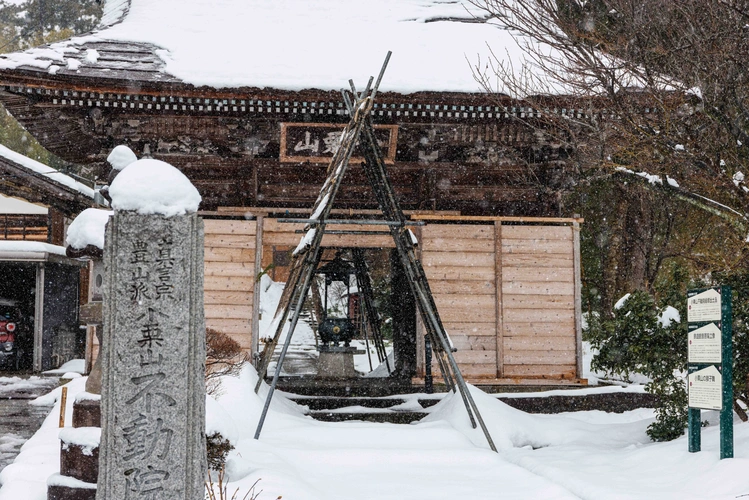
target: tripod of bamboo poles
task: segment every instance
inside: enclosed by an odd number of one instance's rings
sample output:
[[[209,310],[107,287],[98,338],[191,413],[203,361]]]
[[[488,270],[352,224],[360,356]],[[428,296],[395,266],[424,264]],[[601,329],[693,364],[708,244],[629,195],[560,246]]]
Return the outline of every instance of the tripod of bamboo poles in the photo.
[[[266,344],[258,367],[259,379],[254,391],[258,392],[279,339],[289,321],[288,330],[255,435],[255,439],[259,438],[292,336],[298,322],[304,301],[309,291],[313,277],[321,256],[321,244],[328,218],[336,195],[339,189],[350,158],[357,144],[365,116],[369,113],[391,54],[388,53],[377,81],[372,88],[372,77],[366,87],[360,94],[354,94],[355,100],[349,109],[351,120],[342,133],[339,147],[332,159],[327,171],[328,175],[315,202],[310,219],[317,222],[305,226],[306,232],[299,244],[293,252],[290,275],[278,306],[272,325],[276,329],[273,338]]]
[[[322,253],[321,244],[328,218],[354,148],[360,143],[366,161],[362,164],[394,241],[400,261],[417,304],[446,384],[451,391],[460,393],[473,428],[480,426],[491,449],[497,451],[483,419],[454,358],[452,344],[439,316],[426,276],[414,250],[417,243],[413,234],[406,226],[406,221],[388,178],[383,157],[374,134],[370,111],[391,54],[389,51],[374,87],[371,77],[364,91],[359,94],[351,81],[351,92],[341,91],[351,119],[342,134],[340,145],[327,169],[328,176],[322,187],[305,228],[305,234],[294,251],[289,279],[283,293],[272,325],[275,329],[274,337],[265,346],[258,371],[260,376],[254,392],[258,392],[274,350],[288,320],[288,330],[254,437],[259,438],[300,313]]]

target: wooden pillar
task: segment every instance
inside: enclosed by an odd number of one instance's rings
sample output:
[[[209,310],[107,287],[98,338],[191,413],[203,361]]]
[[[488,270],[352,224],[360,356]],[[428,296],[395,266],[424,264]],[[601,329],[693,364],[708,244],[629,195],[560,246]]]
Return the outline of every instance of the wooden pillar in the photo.
[[[55,245],[64,246],[65,232],[65,218],[62,212],[50,207],[48,211],[48,242]]]
[[[43,352],[43,338],[44,316],[45,275],[45,267],[43,263],[37,263],[36,268],[35,299],[34,328],[33,355],[33,370],[36,372],[42,372]]]
[[[263,239],[264,215],[258,215],[256,219],[255,265],[254,270],[253,295],[253,303],[252,326],[251,325],[252,337],[251,354],[253,361],[259,350],[259,341],[260,301],[261,289],[259,277],[263,269],[262,265],[263,247]]]
[[[495,260],[495,290],[496,298],[495,302],[496,324],[496,374],[498,378],[504,377],[503,356],[503,344],[504,336],[503,313],[502,284],[503,269],[502,256],[502,226],[501,221],[495,221],[494,236]]]
[[[574,284],[574,312],[576,352],[576,364],[577,378],[583,378],[582,332],[581,317],[582,312],[581,309],[581,263],[580,240],[580,222],[574,221],[571,228],[573,235],[573,254]]]

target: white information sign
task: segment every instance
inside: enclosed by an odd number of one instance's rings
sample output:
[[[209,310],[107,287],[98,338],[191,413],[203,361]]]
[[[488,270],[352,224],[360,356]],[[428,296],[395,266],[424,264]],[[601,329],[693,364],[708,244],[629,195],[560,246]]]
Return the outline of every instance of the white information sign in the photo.
[[[721,297],[720,292],[714,289],[709,289],[692,297],[688,298],[688,305],[687,318],[688,322],[698,322],[721,321]]]
[[[692,331],[688,331],[688,363],[715,363],[719,364],[722,362],[721,343],[721,330],[714,322]]]
[[[713,410],[722,410],[722,378],[721,374],[716,367],[713,365],[706,368],[694,372],[688,375],[688,407],[695,408]]]

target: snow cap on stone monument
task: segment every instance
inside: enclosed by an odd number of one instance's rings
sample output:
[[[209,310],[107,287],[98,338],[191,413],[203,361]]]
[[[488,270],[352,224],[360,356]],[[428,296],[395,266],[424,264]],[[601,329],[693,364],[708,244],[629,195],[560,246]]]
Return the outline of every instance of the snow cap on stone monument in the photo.
[[[111,206],[116,210],[136,211],[142,215],[155,214],[163,215],[168,217],[196,212],[202,199],[197,190],[185,175],[176,168],[165,162],[153,159],[140,159],[129,165],[119,173],[110,186],[109,191],[112,201]]]
[[[93,246],[103,250],[104,246],[105,232],[105,228],[108,221],[113,212],[108,210],[104,210],[93,208],[87,208],[75,218],[68,228],[66,239],[66,244],[71,247],[78,250],[86,248],[88,246]]]
[[[121,170],[137,160],[136,156],[130,148],[124,145],[117,145],[112,151],[107,158],[107,161],[114,170]]]

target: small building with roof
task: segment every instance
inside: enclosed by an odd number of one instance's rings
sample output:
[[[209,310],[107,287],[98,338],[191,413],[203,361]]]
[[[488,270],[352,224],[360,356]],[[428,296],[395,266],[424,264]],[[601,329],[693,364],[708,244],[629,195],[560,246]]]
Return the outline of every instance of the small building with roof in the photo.
[[[93,204],[93,189],[43,164],[0,146],[0,214],[0,299],[15,302],[21,315],[15,335],[16,367],[39,372],[58,367],[71,359],[82,358],[85,347],[86,332],[78,327],[78,306],[88,298],[80,295],[81,282],[87,282],[87,263],[67,257],[64,242],[65,227],[78,212]]]

